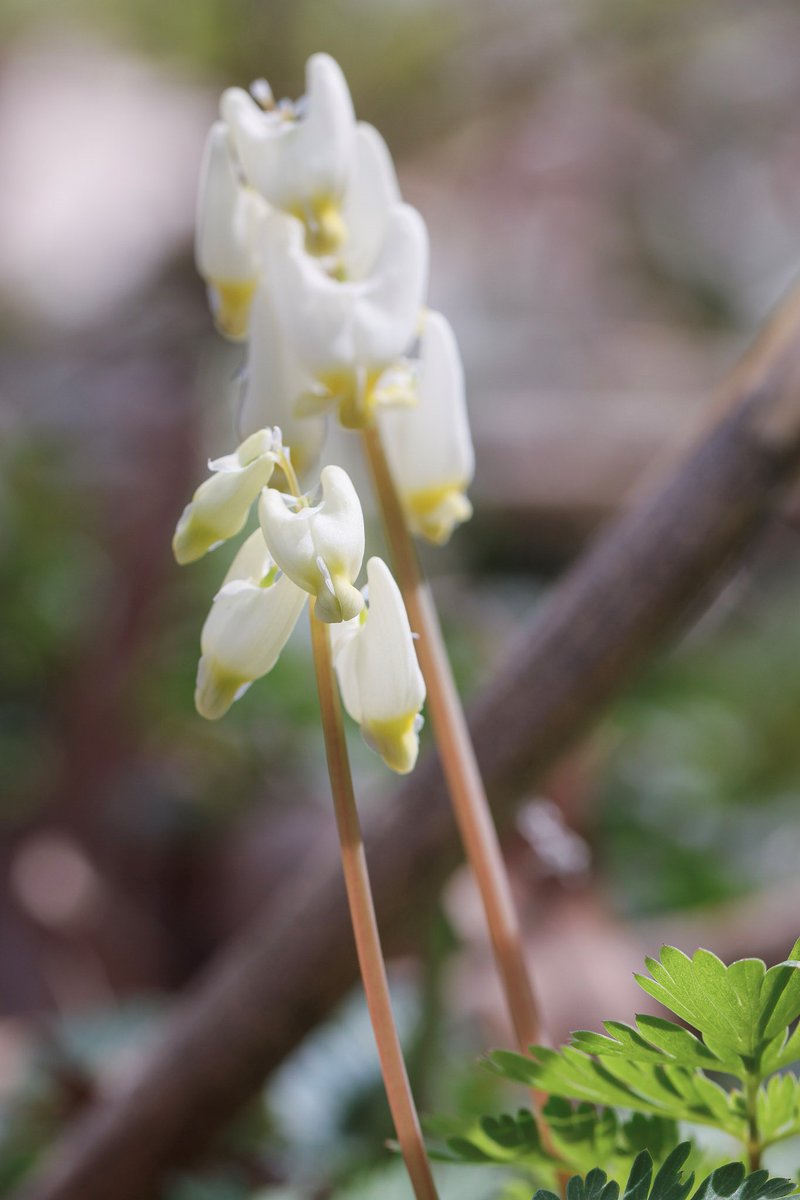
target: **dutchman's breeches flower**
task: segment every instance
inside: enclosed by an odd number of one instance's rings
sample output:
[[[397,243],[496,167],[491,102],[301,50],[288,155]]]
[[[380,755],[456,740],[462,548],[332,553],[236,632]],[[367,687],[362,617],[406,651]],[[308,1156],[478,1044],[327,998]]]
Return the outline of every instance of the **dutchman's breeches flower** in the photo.
[[[380,377],[407,351],[415,335],[427,285],[428,245],[425,224],[415,209],[400,203],[389,211],[383,245],[369,275],[361,279],[340,281],[327,273],[322,264],[305,252],[300,224],[274,215],[266,226],[265,264],[268,278],[276,296],[282,332],[316,382],[313,392],[299,399],[297,411],[305,415],[322,412],[338,404],[340,419],[345,426],[360,427],[370,421]]]
[[[276,563],[297,585],[315,597],[315,616],[328,624],[357,617],[365,603],[354,582],[361,568],[365,546],[363,514],[356,491],[347,473],[337,466],[326,466],[320,474],[321,501],[311,507],[304,496],[299,500],[271,489],[263,490],[259,506],[260,521],[265,541]]]
[[[195,701],[198,712],[209,720],[223,716],[254,680],[268,673],[274,666],[298,619],[306,600],[306,593],[280,572],[270,556],[260,530],[256,530],[244,543],[237,554],[213,603],[201,634],[201,656],[198,667]]]
[[[440,545],[448,540],[455,526],[471,517],[472,507],[465,494],[474,474],[474,455],[466,407],[463,371],[457,344],[449,323],[439,312],[429,311],[425,315],[418,389],[418,405],[411,407],[379,409],[378,420],[391,473],[402,502],[409,529]]]
[[[196,560],[223,541],[237,534],[244,526],[250,509],[262,488],[268,484],[282,449],[279,429],[261,429],[251,435],[234,452],[208,463],[212,474],[198,489],[180,517],[173,540],[173,550],[177,563],[184,564]]]
[[[250,303],[258,281],[257,247],[259,240],[259,227],[269,209],[262,197],[242,182],[232,156],[228,130],[223,122],[216,122],[212,127],[207,140],[201,172],[196,225],[195,255],[198,271],[207,283],[210,303],[218,329],[227,337],[238,341],[246,336]]]
[[[417,661],[407,615],[399,589],[386,564],[380,558],[374,557],[367,562],[368,608],[360,617],[331,629],[335,668],[344,705],[350,716],[360,724],[364,738],[394,772],[405,773],[411,771],[417,759],[419,730],[422,724],[420,713],[425,697],[425,686]]]
[[[270,204],[299,218],[305,226],[309,253],[328,254],[336,252],[345,237],[339,209],[353,158],[356,124],[349,89],[339,66],[329,55],[319,53],[309,58],[306,69],[306,95],[297,105],[286,102],[264,109],[242,88],[229,88],[221,99],[221,116],[229,127],[246,178]]]

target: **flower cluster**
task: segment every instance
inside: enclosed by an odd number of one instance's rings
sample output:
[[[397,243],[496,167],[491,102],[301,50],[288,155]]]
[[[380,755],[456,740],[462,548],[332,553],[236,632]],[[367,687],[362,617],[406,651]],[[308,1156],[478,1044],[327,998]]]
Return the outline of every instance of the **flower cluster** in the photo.
[[[178,562],[190,562],[242,531],[257,501],[260,526],[240,547],[203,628],[196,695],[197,709],[208,718],[220,717],[254,680],[272,669],[309,595],[314,597],[314,617],[330,625],[334,662],[345,707],[372,746],[395,771],[408,771],[415,763],[425,692],[402,599],[386,564],[374,557],[367,564],[369,605],[356,585],[364,554],[364,524],[359,499],[346,472],[331,464],[321,470],[318,490],[301,493],[320,460],[330,414],[356,430],[376,421],[410,529],[440,543],[472,512],[465,493],[474,469],[458,345],[444,316],[425,307],[428,269],[427,232],[418,212],[402,201],[389,151],[374,127],[356,121],[346,81],[334,60],[318,53],[307,63],[306,94],[299,102],[275,102],[266,83],[226,91],[206,145],[199,196],[196,253],[218,328],[229,338],[247,342],[247,364],[239,387],[239,449],[210,463],[211,475],[198,489],[178,523],[173,546]]]
[[[308,59],[305,96],[298,102],[275,102],[264,80],[249,93],[235,87],[222,94],[219,119],[210,131],[201,180],[197,233],[197,265],[207,284],[218,327],[228,337],[247,341],[247,363],[241,386],[238,429],[243,438],[266,426],[279,425],[301,478],[311,472],[323,446],[327,413],[336,412],[343,425],[357,429],[377,420],[386,444],[390,470],[412,531],[440,543],[472,512],[465,495],[474,467],[458,347],[446,318],[425,308],[428,270],[427,230],[418,212],[402,201],[390,153],[374,127],[356,120],[346,82],[337,64],[323,53]]]

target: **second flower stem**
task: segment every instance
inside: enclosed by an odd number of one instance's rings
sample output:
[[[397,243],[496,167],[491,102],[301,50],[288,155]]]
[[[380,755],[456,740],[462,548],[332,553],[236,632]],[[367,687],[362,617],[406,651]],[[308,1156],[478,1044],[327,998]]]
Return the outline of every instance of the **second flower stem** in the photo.
[[[360,968],[388,1100],[398,1140],[417,1200],[437,1200],[437,1194],[425,1148],[394,1019],[370,885],[360,824],[353,789],[341,709],[333,671],[329,629],[311,613],[311,637],[328,764],[346,888]]]
[[[424,579],[389,468],[377,426],[373,423],[363,430],[363,441],[380,504],[396,573],[413,629],[419,634],[416,647],[427,690],[429,712],[462,841],[482,899],[495,958],[519,1048],[525,1054],[530,1044],[541,1040],[540,1018],[526,965],[520,927],[497,834],[464,715],[447,656],[435,606]]]

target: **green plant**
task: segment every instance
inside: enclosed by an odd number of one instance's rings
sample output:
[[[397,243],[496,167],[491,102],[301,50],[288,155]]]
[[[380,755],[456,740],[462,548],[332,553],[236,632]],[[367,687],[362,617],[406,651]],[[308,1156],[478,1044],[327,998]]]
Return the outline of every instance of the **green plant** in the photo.
[[[698,950],[692,958],[666,945],[658,959],[646,959],[649,976],[635,976],[640,987],[684,1023],[653,1015],[637,1015],[635,1025],[606,1021],[604,1034],[579,1030],[561,1050],[532,1046],[529,1057],[501,1050],[488,1058],[489,1068],[506,1079],[549,1093],[543,1114],[549,1128],[550,1145],[545,1144],[531,1112],[485,1118],[465,1129],[442,1121],[435,1126],[447,1145],[441,1156],[452,1161],[505,1163],[531,1168],[535,1177],[553,1179],[567,1171],[585,1171],[599,1163],[618,1181],[646,1150],[651,1161],[675,1164],[678,1123],[715,1128],[740,1142],[741,1160],[752,1173],[759,1170],[764,1150],[800,1133],[800,1078],[786,1070],[800,1059],[800,1026],[791,1029],[800,1014],[800,940],[787,960],[769,969],[759,959],[744,959],[728,966],[707,950]],[[586,1196],[595,1196],[596,1179],[589,1173]],[[582,1200],[584,1192],[573,1190],[569,1200]]]

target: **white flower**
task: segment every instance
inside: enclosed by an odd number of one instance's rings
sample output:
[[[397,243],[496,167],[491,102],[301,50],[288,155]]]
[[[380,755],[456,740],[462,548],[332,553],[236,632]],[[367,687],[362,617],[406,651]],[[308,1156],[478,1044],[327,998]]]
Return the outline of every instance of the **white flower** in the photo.
[[[265,112],[248,93],[239,88],[228,89],[221,98],[221,115],[229,127],[247,180],[273,205],[302,219],[309,232],[309,251],[327,253],[337,248],[344,236],[338,209],[351,165],[355,135],[355,119],[348,85],[337,63],[327,54],[314,54],[306,64],[306,97],[295,106],[285,102]]]
[[[378,418],[391,473],[401,499],[409,526],[415,532],[436,543],[447,541],[456,525],[472,516],[472,507],[464,493],[474,474],[474,456],[465,401],[463,371],[457,344],[450,325],[440,313],[430,311],[425,318],[417,407],[380,408]]]
[[[245,542],[238,552],[212,605],[201,634],[201,656],[198,667],[195,701],[198,712],[209,720],[221,717],[255,680],[269,672],[275,664],[295,625],[306,600],[306,594],[286,576],[279,573],[268,552],[261,531],[257,529]]]
[[[388,217],[393,208],[402,201],[392,158],[383,138],[373,126],[360,121],[356,129],[354,162],[342,205],[342,217],[347,234],[340,252],[340,259],[346,279],[360,279],[368,275],[377,259],[386,236]]]
[[[270,488],[262,492],[259,513],[265,541],[276,563],[297,585],[316,597],[314,612],[318,619],[331,623],[351,619],[361,611],[364,602],[360,591],[353,585],[362,565],[365,543],[363,515],[356,491],[347,473],[337,466],[325,466],[320,477],[322,498],[316,506],[310,506],[304,499],[298,502]]]
[[[261,429],[250,436],[233,453],[208,463],[213,475],[200,485],[180,517],[173,540],[173,550],[177,563],[184,564],[196,560],[223,541],[237,534],[244,525],[251,506],[261,490],[270,480],[281,448],[279,430]]]
[[[239,434],[243,437],[267,425],[280,426],[284,446],[289,448],[292,465],[302,479],[317,463],[325,440],[327,422],[323,416],[301,418],[295,415],[295,402],[299,396],[311,390],[314,381],[301,366],[280,330],[271,296],[271,288],[262,284],[257,291],[251,307],[249,330],[249,351],[237,423]]]
[[[304,250],[301,226],[288,218],[274,219],[267,226],[266,269],[280,307],[279,314],[283,332],[316,380],[318,395],[316,406],[319,411],[339,401],[341,423],[357,427],[368,422],[374,401],[373,392],[382,373],[407,349],[415,334],[427,284],[428,252],[427,233],[421,217],[413,208],[400,203],[388,213],[384,243],[370,273],[362,279],[341,282],[331,276]],[[303,412],[313,411],[314,405],[306,403]]]
[[[256,245],[258,226],[266,214],[266,206],[262,198],[241,182],[231,152],[227,128],[223,122],[216,122],[208,134],[201,171],[198,201],[195,249],[197,269],[208,285],[210,303],[218,327],[223,334],[234,339],[241,339],[246,333],[248,311],[257,281]]]
[[[374,556],[367,563],[369,606],[365,613],[344,625],[332,626],[331,633],[335,667],[344,705],[350,716],[360,724],[365,740],[384,760],[390,768],[400,773],[407,773],[414,767],[418,753],[418,734],[422,723],[420,711],[425,698],[425,685],[418,665],[407,615],[399,589],[385,563]]]

